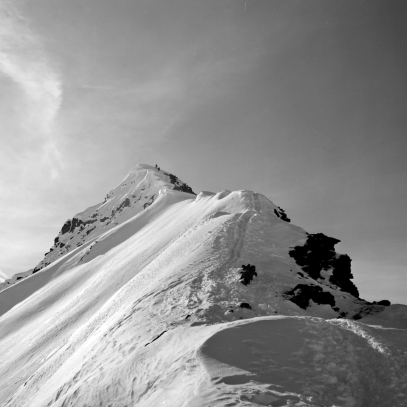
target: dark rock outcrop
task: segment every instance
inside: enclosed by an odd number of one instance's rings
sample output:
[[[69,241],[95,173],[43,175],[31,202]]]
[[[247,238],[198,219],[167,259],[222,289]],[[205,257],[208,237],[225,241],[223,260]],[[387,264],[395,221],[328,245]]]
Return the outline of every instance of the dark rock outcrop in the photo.
[[[41,270],[44,266],[45,268],[45,265],[41,266],[37,266],[33,269],[32,274],[34,274]]]
[[[282,220],[289,223],[291,222],[291,219],[289,219],[285,212],[285,210],[280,207],[278,207],[279,211],[278,212],[275,208],[274,211],[275,215]]]
[[[60,233],[63,234],[65,234],[67,233],[71,230],[71,226],[72,222],[70,219],[66,221],[63,226]]]
[[[351,272],[351,260],[349,256],[345,255],[337,255],[337,257],[332,260],[332,269],[333,273],[330,277],[329,281],[334,284],[341,288],[342,290],[351,294],[358,298],[359,298],[359,293],[357,288],[351,280],[353,276]]]
[[[67,220],[63,226],[60,233],[63,234],[70,232],[71,234],[75,229],[76,227],[83,226],[83,227],[87,225],[87,224],[91,224],[97,221],[97,219],[91,219],[85,222],[75,217],[71,219],[73,220]]]
[[[151,203],[153,203],[155,199],[155,195],[152,195],[147,202],[143,204],[143,208],[145,209],[151,205],[153,204]]]
[[[390,306],[391,304],[392,303],[388,300],[383,300],[376,302],[377,301],[373,301],[373,305],[374,304],[385,306]]]
[[[291,290],[284,293],[284,297],[297,305],[303,309],[307,309],[309,305],[310,300],[318,304],[328,304],[332,306],[330,307],[335,307],[335,300],[333,295],[328,292],[324,292],[322,288],[318,286],[311,286],[303,284],[299,284]]]
[[[249,303],[242,303],[238,306],[241,308],[245,308],[251,310],[252,308]]]
[[[121,204],[117,207],[116,211],[122,211],[125,207],[129,207],[131,203],[130,204],[130,200],[131,199],[127,198],[125,200],[121,202]]]
[[[192,188],[185,183],[181,182],[175,175],[165,172],[163,173],[168,176],[170,178],[170,182],[175,185],[174,186],[173,189],[176,190],[196,195],[193,191]]]
[[[364,317],[377,314],[381,312],[385,309],[385,305],[383,304],[379,304],[375,302],[371,303],[367,302],[364,301],[364,305],[362,302],[361,306],[353,316],[351,316],[352,319],[357,320],[361,319]]]
[[[243,271],[240,271],[241,276],[239,280],[241,283],[247,286],[247,285],[251,283],[249,282],[253,280],[254,276],[257,276],[257,272],[255,270],[255,266],[253,265],[247,264],[249,265],[242,265],[242,267]]]
[[[316,279],[321,278],[320,271],[332,269],[332,274],[329,281],[342,289],[342,290],[351,294],[358,298],[359,294],[358,290],[351,280],[353,276],[351,272],[351,259],[346,255],[340,255],[335,252],[334,247],[340,240],[326,236],[320,232],[316,234],[309,234],[306,242],[304,246],[297,246],[290,250],[289,254],[296,262],[311,278]]]
[[[95,226],[91,228],[86,231],[86,235],[88,235],[97,227]]]

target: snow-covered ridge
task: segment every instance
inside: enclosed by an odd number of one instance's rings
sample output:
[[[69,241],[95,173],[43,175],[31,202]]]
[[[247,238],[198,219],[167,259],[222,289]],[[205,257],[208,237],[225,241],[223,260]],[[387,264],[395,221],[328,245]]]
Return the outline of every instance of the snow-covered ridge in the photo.
[[[288,300],[302,310],[308,310],[313,315],[332,317],[352,317],[357,319],[383,311],[388,302],[370,303],[360,299],[357,289],[351,281],[350,257],[336,253],[333,246],[340,241],[320,234],[312,235],[291,224],[284,210],[260,194],[249,191],[233,191],[225,190],[217,193],[201,192],[197,197],[190,187],[172,174],[159,168],[141,163],[128,172],[124,180],[107,194],[103,202],[93,206],[67,220],[56,238],[53,246],[43,259],[34,269],[18,274],[3,284],[3,289],[18,283],[45,268],[47,272],[42,277],[83,264],[126,240],[136,232],[128,226],[149,218],[148,211],[144,217],[140,215],[153,204],[156,213],[159,207],[164,210],[163,202],[168,202],[168,197],[155,206],[154,203],[168,191],[174,191],[182,200],[185,193],[194,197],[193,204],[207,207],[193,216],[196,223],[199,218],[203,223],[207,212],[211,213],[209,219],[222,217],[222,224],[231,225],[236,241],[225,267],[235,266],[233,273],[240,273],[239,281],[256,288],[261,265],[264,257],[265,268],[272,270],[269,278],[265,275],[262,279],[266,286],[274,285],[274,290],[266,293],[261,286],[261,295],[255,290],[234,308],[225,311],[229,319],[235,319],[233,313],[247,312],[255,307],[262,311],[260,315],[269,315],[281,312],[281,299]],[[248,260],[252,259],[252,265],[234,264],[240,256],[247,239],[251,240],[252,252],[258,254],[246,256]],[[4,300],[16,290],[0,295],[0,301],[7,302],[7,309],[19,302],[21,294],[11,301]],[[220,298],[215,300],[215,308],[219,307]],[[221,290],[229,290],[227,281]],[[185,214],[179,212],[180,223]],[[292,315],[291,311],[285,309],[285,313]],[[224,317],[211,316],[216,319]],[[276,293],[278,300],[273,299]],[[5,312],[4,306],[0,314]],[[302,312],[294,311],[295,315]]]
[[[149,166],[137,166],[101,203],[77,215],[63,226],[57,242],[72,241],[81,243],[58,256],[48,265],[0,293],[0,404],[8,407],[129,406],[222,407],[226,405],[247,406],[270,405],[281,406],[402,407],[405,400],[407,377],[407,307],[369,303],[357,297],[351,284],[350,259],[334,251],[336,240],[319,234],[311,235],[291,223],[282,210],[265,196],[251,191],[202,192],[197,195],[174,188],[170,176]],[[396,329],[369,327],[358,321],[381,324],[384,315]],[[100,220],[113,211],[114,215],[108,225]],[[95,224],[100,233],[85,232]],[[128,197],[130,205],[121,205]]]

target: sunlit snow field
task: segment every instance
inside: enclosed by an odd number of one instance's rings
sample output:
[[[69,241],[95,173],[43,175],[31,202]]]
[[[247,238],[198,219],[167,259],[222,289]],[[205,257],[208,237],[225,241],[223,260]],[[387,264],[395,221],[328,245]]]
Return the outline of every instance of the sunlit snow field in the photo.
[[[298,267],[288,255],[288,248],[304,240],[307,232],[276,217],[273,212],[277,207],[264,196],[248,191],[203,192],[196,196],[169,188],[167,182],[153,167],[140,166],[130,175],[145,183],[156,196],[153,203],[132,213],[132,205],[122,219],[107,227],[103,225],[77,247],[58,258],[51,264],[0,293],[0,405],[26,407],[43,406],[184,406],[290,406],[403,407],[407,398],[407,324],[405,306],[389,306],[381,313],[363,318],[361,322],[338,318],[330,306],[313,304],[305,311],[280,295],[303,278],[298,277]],[[355,311],[358,305],[354,298],[321,280],[317,282],[331,292],[340,308]],[[246,263],[256,264],[257,276],[247,287],[239,282],[239,268]],[[114,189],[117,206],[131,192],[128,181]],[[251,309],[240,307],[242,303],[250,304]]]

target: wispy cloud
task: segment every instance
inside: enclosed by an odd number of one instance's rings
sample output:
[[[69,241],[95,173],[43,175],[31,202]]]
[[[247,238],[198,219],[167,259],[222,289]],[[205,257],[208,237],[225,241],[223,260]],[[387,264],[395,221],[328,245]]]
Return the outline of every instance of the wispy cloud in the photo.
[[[3,78],[13,83],[18,90],[12,94],[8,92],[2,92],[9,104],[15,104],[16,119],[6,128],[1,131],[4,144],[13,140],[15,147],[13,153],[17,161],[27,160],[27,146],[33,147],[30,156],[35,151],[37,167],[49,171],[50,176],[55,178],[60,170],[60,159],[56,143],[56,137],[54,131],[54,122],[61,104],[62,96],[62,85],[59,77],[44,49],[41,39],[30,27],[28,23],[11,2],[0,0],[0,74]],[[16,143],[16,139],[20,139],[20,143]]]
[[[48,209],[47,200],[43,198],[44,192],[56,183],[50,181],[59,179],[62,167],[61,155],[58,146],[58,137],[56,122],[62,100],[62,83],[57,70],[45,49],[43,39],[35,30],[32,22],[28,21],[17,7],[21,2],[0,0],[0,139],[1,143],[0,154],[0,204],[2,221],[0,233],[1,237],[0,251],[1,267],[8,273],[28,269],[31,262],[24,260],[20,262],[32,250],[36,248],[36,241],[41,239],[35,238],[34,231],[38,231]],[[27,248],[27,230],[33,243]]]

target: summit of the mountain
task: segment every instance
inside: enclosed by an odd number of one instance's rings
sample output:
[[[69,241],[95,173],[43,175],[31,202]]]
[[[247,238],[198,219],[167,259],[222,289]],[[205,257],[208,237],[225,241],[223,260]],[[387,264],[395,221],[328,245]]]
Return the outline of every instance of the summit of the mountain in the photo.
[[[48,253],[46,253],[44,259],[34,268],[33,273],[37,272],[41,269],[72,250],[104,232],[128,220],[150,206],[164,189],[171,189],[188,193],[195,195],[191,188],[176,176],[157,167],[145,164],[140,164],[130,170],[122,182],[106,194],[104,201],[86,209],[65,222]]]
[[[54,244],[44,256],[43,260],[32,269],[16,274],[11,278],[0,282],[0,291],[39,271],[61,257],[101,234],[128,220],[150,206],[159,195],[166,189],[184,192],[195,195],[191,187],[169,172],[158,167],[145,164],[139,164],[129,171],[121,183],[107,193],[103,201],[86,209],[67,220],[54,240]]]

